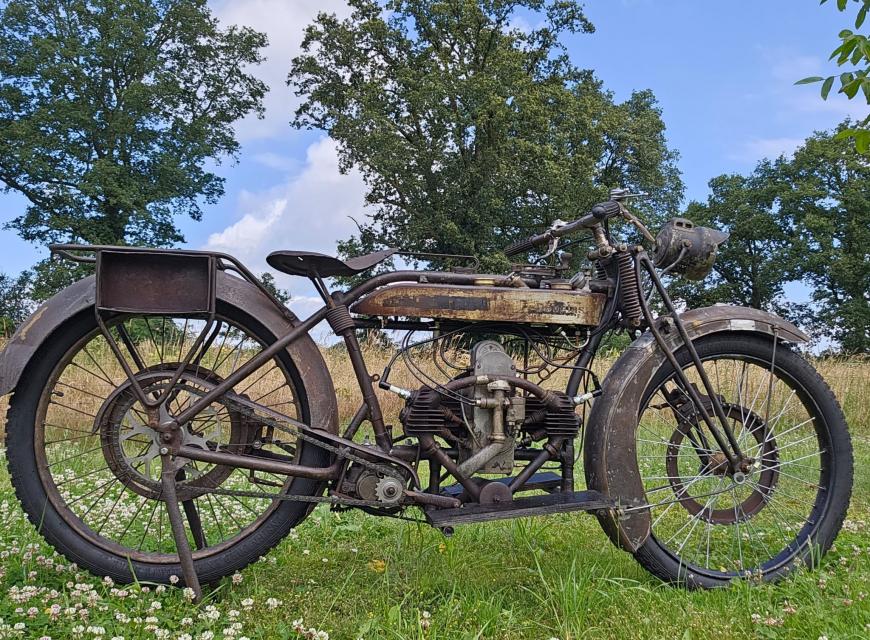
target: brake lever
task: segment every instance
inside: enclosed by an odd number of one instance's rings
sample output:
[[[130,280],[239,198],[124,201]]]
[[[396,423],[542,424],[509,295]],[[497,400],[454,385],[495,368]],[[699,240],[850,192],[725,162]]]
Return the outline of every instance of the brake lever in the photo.
[[[627,199],[641,197],[645,197],[649,195],[648,193],[644,192],[631,193],[629,189],[617,188],[610,190],[610,199],[614,201],[620,202]]]
[[[558,246],[559,242],[559,237],[551,237],[550,242],[549,240],[548,248],[547,252],[541,255],[539,259],[544,259],[554,254]]]
[[[540,256],[542,260],[554,254],[559,244],[559,236],[555,233],[567,225],[563,220],[557,219],[552,224],[548,232],[550,236],[547,252]]]

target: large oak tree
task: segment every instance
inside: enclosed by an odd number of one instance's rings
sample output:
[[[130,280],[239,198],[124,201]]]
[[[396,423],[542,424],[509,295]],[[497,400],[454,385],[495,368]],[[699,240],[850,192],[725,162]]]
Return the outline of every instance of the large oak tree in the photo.
[[[223,179],[213,172],[214,161],[235,156],[239,147],[231,124],[250,112],[261,113],[266,86],[246,70],[260,61],[265,35],[244,27],[221,28],[204,0],[9,0],[0,7],[0,185],[25,195],[30,206],[8,224],[27,240],[39,243],[66,241],[164,246],[184,241],[174,222],[177,216],[202,217],[201,203],[213,203],[223,192]],[[42,264],[34,294],[42,298],[67,279]]]
[[[842,133],[854,124],[847,120],[832,131],[816,133],[805,141],[792,156],[762,161],[749,176],[725,175],[710,180],[711,193],[706,203],[690,202],[685,215],[696,222],[730,231],[731,237],[721,249],[711,275],[702,283],[692,283],[677,279],[671,290],[689,306],[702,306],[720,302],[739,304],[778,312],[802,323],[816,338],[827,337],[845,353],[870,353],[870,162]],[[810,301],[797,304],[785,299],[784,286],[798,280],[810,289]]]
[[[642,206],[652,216],[677,208],[683,188],[675,163],[676,154],[667,147],[662,120],[652,93],[641,90],[619,104],[592,73],[573,65],[560,41],[563,35],[593,31],[578,2],[557,0],[390,0],[382,5],[372,0],[350,0],[354,13],[344,21],[322,12],[306,30],[302,54],[294,60],[289,80],[302,100],[293,121],[296,126],[326,130],[339,143],[341,168],[357,167],[364,177],[373,214],[359,222],[360,233],[340,245],[343,252],[354,253],[385,245],[417,251],[478,255],[484,269],[502,269],[508,262],[499,250],[514,240],[549,225],[554,219],[575,217],[617,185],[652,193]],[[443,267],[451,261],[434,259],[432,264]],[[529,21],[540,26],[523,28]]]

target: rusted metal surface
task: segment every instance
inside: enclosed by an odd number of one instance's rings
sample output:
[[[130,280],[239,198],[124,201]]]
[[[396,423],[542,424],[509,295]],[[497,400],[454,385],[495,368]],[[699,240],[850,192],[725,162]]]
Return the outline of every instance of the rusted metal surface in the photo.
[[[95,300],[95,276],[89,276],[70,285],[42,304],[15,332],[0,355],[0,396],[12,392],[26,366],[38,349],[54,331],[75,314],[90,309],[92,314]]]
[[[46,301],[15,333],[0,356],[0,396],[13,391],[31,359],[37,354],[40,346],[71,317],[83,312],[93,313],[96,289],[95,276],[90,276],[73,284]],[[305,381],[311,426],[333,433],[338,432],[338,411],[334,386],[319,349],[309,336],[302,336],[286,348],[297,368],[301,380]],[[239,278],[218,271],[216,275],[216,296],[218,304],[226,304],[242,309],[262,324],[276,337],[286,335],[300,322],[288,309],[278,307],[253,285]]]
[[[230,465],[235,467],[291,476],[323,480],[333,479],[338,475],[339,465],[335,463],[329,467],[313,467],[306,465],[302,465],[251,455],[242,455],[188,446],[181,446],[178,450],[178,455],[186,459],[190,459],[218,465]]]
[[[431,284],[398,283],[381,288],[362,298],[350,308],[355,313],[369,315],[434,318],[470,321],[493,321],[522,323],[595,326],[600,320],[606,299],[606,295],[579,291],[483,286],[466,286]]]
[[[481,522],[580,511],[596,511],[610,509],[615,505],[608,497],[596,491],[588,490],[579,492],[546,494],[521,498],[513,501],[466,505],[458,509],[445,509],[427,512],[427,517],[432,525],[442,527]],[[496,482],[486,486],[496,486]]]
[[[202,591],[195,567],[190,545],[187,538],[176,492],[176,468],[168,455],[162,456],[163,470],[161,474],[163,493],[171,529],[175,543],[185,585],[193,590],[194,602],[199,602],[202,597]]]
[[[629,347],[611,368],[602,383],[602,395],[594,402],[584,445],[584,465],[588,487],[613,496],[620,496],[622,508],[631,508],[648,504],[638,468],[635,433],[644,392],[658,369],[667,358],[650,333],[646,332]],[[789,342],[804,342],[807,336],[792,324],[777,316],[759,310],[725,305],[688,311],[680,316],[692,341],[714,333],[744,331],[774,336]],[[615,545],[630,551],[636,551],[648,538],[651,524],[649,511],[638,510],[621,517],[616,512],[601,512],[597,514],[603,528]],[[657,324],[672,350],[679,348],[681,341],[672,325],[673,319],[666,316],[658,319]]]
[[[155,251],[146,253],[139,251],[105,250],[97,253],[97,285],[96,304],[99,309],[130,313],[177,314],[213,314],[215,307],[215,257],[198,253],[187,254],[176,251]]]

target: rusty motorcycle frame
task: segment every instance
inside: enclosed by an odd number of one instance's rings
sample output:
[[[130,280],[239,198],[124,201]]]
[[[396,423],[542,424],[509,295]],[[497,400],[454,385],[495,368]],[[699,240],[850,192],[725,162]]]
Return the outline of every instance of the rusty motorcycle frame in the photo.
[[[14,335],[0,360],[0,393],[14,392],[7,431],[11,475],[24,508],[52,545],[88,569],[124,582],[135,578],[167,582],[178,573],[193,591],[261,556],[319,503],[400,518],[415,506],[428,523],[449,534],[456,525],[499,519],[572,512],[594,513],[610,539],[662,579],[700,587],[720,586],[739,576],[776,579],[801,563],[812,563],[833,542],[850,499],[852,464],[846,423],[829,389],[790,346],[808,340],[797,326],[759,310],[722,306],[678,312],[661,279],[662,272],[704,277],[725,235],[675,218],[654,238],[624,204],[630,194],[618,190],[584,216],[508,247],[507,255],[528,254],[543,245],[553,258],[563,235],[591,233],[593,272],[569,275],[566,262],[517,264],[508,275],[469,271],[385,271],[346,291],[329,291],[324,279],[362,273],[395,254],[392,249],[347,260],[301,251],[274,252],[268,262],[279,271],[310,278],[324,306],[300,321],[239,261],[222,253],[56,244],[55,254],[94,265],[95,273],[46,302]],[[358,330],[372,327],[433,335],[400,351],[424,347],[442,354],[445,335],[470,348],[470,361],[445,379],[406,390],[389,378],[394,360],[380,375],[370,372],[359,344]],[[361,407],[341,430],[332,379],[309,332],[323,320],[343,342],[362,397]],[[251,396],[243,385],[272,361],[293,391],[294,416]],[[539,360],[570,372],[564,390],[548,389],[530,379],[530,343],[568,350],[571,360],[560,363],[538,352]],[[637,337],[600,384],[590,366],[607,332],[617,330]],[[232,537],[205,524],[209,503],[218,528],[231,521],[213,506],[223,495],[260,514]],[[258,349],[240,348],[232,371],[206,361],[221,339],[251,334]],[[401,437],[385,422],[377,388],[404,398]],[[609,230],[611,219],[625,219],[655,250],[617,241]],[[54,462],[53,442],[78,452],[76,440],[98,442],[78,463]],[[128,504],[126,529],[91,518],[112,501]],[[108,382],[106,393],[76,387],[67,373],[77,366]],[[173,547],[151,541],[150,525],[165,508]],[[162,335],[159,364],[149,364],[142,351],[143,334]],[[50,424],[78,398],[83,422],[64,427]],[[113,375],[92,356],[97,343],[118,362]],[[522,358],[496,338],[517,335],[526,346]],[[577,439],[582,449],[586,488],[576,488]],[[141,529],[153,502],[151,517],[136,549],[128,531]],[[103,479],[113,487],[84,512]],[[747,533],[770,527],[767,533],[742,546]],[[145,448],[136,456],[124,448],[132,441]],[[76,434],[68,439],[51,438],[60,428]],[[170,357],[166,336],[181,342]],[[648,412],[658,412],[666,426],[658,428]],[[663,315],[653,313],[652,296],[658,297]],[[359,440],[367,422],[373,442]],[[98,411],[84,410],[89,392]],[[69,465],[63,477],[52,469],[55,464]],[[648,460],[665,470],[651,476]],[[788,489],[789,475],[805,482]]]

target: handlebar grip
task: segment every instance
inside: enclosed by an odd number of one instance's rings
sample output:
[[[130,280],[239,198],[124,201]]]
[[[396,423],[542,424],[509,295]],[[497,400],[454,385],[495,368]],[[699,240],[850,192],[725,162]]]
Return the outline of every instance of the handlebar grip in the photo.
[[[506,256],[510,257],[527,252],[541,244],[549,241],[549,236],[546,234],[542,234],[529,237],[514,243],[505,248],[503,251]]]
[[[592,206],[591,213],[597,220],[602,221],[620,214],[620,204],[615,201],[605,201]]]

